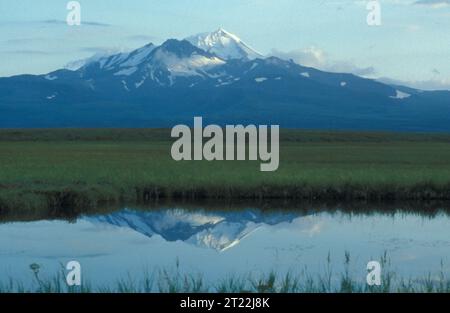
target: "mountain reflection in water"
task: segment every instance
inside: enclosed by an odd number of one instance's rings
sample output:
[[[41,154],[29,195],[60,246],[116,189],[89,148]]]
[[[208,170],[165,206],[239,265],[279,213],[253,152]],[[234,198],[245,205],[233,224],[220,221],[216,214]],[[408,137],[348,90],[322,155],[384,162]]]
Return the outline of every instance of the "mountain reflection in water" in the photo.
[[[80,261],[85,278],[95,285],[110,284],[124,277],[139,277],[146,270],[170,268],[180,263],[180,270],[187,273],[200,273],[209,283],[214,283],[230,275],[240,275],[268,273],[274,269],[281,274],[292,271],[297,274],[306,268],[312,276],[326,273],[328,255],[333,270],[338,276],[344,269],[344,255],[348,252],[351,256],[351,274],[365,282],[367,261],[378,260],[387,251],[392,269],[402,277],[425,277],[429,274],[442,271],[450,275],[450,216],[446,210],[431,209],[413,210],[378,210],[330,209],[325,206],[315,209],[280,209],[276,210],[236,208],[232,209],[195,209],[191,207],[175,206],[175,208],[125,209],[101,214],[76,216],[66,220],[36,218],[28,222],[16,222],[12,220],[0,224],[0,283],[12,278],[26,282],[34,279],[29,264],[36,263],[41,266],[40,275],[53,275],[61,269],[61,265],[73,260]]]
[[[127,227],[132,229],[149,237],[159,235],[167,241],[183,241],[201,247],[211,248],[220,251],[224,251],[238,244],[241,240],[255,231],[263,225],[267,225],[272,226],[283,223],[290,223],[301,215],[293,213],[276,213],[274,212],[264,213],[258,210],[254,210],[223,212],[212,212],[202,211],[196,212],[179,209],[146,212],[126,209],[125,210],[107,215],[88,217],[82,218],[93,223],[105,223],[119,227]],[[305,227],[315,227],[310,223],[306,223]]]

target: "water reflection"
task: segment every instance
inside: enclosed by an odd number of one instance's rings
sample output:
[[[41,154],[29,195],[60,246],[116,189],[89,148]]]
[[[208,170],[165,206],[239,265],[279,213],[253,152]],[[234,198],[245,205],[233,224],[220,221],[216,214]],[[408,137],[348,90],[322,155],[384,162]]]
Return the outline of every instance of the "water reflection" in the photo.
[[[96,224],[106,224],[133,229],[135,231],[150,237],[156,235],[160,236],[169,242],[178,241],[182,241],[200,247],[210,248],[219,251],[224,251],[236,245],[242,240],[263,226],[274,226],[283,223],[290,223],[301,215],[299,213],[265,212],[258,210],[251,209],[247,210],[226,212],[191,211],[180,209],[162,210],[149,212],[126,209],[125,210],[107,215],[103,215],[81,218]]]
[[[144,269],[171,267],[178,259],[184,271],[201,273],[207,279],[213,282],[227,275],[253,272],[266,273],[275,269],[279,272],[308,270],[312,273],[323,273],[327,256],[331,255],[333,268],[337,274],[342,270],[342,259],[347,250],[352,256],[352,272],[363,280],[365,276],[367,262],[379,258],[386,250],[390,256],[393,269],[405,277],[425,276],[430,272],[443,271],[450,274],[450,217],[446,211],[433,210],[433,214],[420,215],[417,211],[369,211],[371,214],[359,214],[351,210],[322,209],[282,210],[269,210],[240,208],[231,210],[217,209],[184,209],[180,208],[143,210],[127,209],[95,215],[82,215],[70,221],[58,220],[42,220],[30,222],[11,222],[0,224],[0,282],[12,278],[25,281],[30,278],[29,265],[34,262],[42,265],[42,271],[50,275],[60,268],[60,263],[76,260],[82,264],[84,274],[93,284],[106,284],[128,275],[140,275]]]

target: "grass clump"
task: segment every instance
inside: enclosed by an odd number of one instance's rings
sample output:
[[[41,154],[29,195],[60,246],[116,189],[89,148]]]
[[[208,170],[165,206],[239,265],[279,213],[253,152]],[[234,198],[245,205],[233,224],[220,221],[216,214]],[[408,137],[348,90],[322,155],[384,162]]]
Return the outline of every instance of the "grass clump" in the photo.
[[[351,265],[350,253],[346,252],[344,259],[344,270],[340,273],[333,273],[331,259],[328,255],[326,268],[322,274],[311,275],[306,268],[297,274],[290,272],[283,274],[272,271],[266,274],[262,273],[258,274],[252,273],[241,275],[234,274],[223,279],[216,283],[206,280],[201,274],[183,273],[178,260],[174,268],[155,269],[152,271],[144,270],[138,279],[130,275],[107,286],[95,287],[85,279],[80,286],[68,287],[65,282],[64,268],[54,276],[46,279],[41,278],[39,264],[30,264],[33,279],[31,284],[26,285],[11,278],[5,281],[0,281],[0,293],[450,293],[450,281],[445,275],[443,262],[441,265],[441,269],[437,275],[428,274],[424,277],[414,278],[398,277],[394,271],[390,270],[390,261],[386,253],[380,258],[383,270],[381,286],[371,286],[367,285],[364,277],[355,278],[350,269]]]

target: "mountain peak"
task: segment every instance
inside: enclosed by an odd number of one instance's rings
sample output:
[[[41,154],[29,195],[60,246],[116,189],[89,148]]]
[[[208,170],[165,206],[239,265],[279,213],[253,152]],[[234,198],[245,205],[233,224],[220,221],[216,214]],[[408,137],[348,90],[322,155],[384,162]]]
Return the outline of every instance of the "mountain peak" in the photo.
[[[215,57],[212,54],[191,44],[189,41],[185,40],[170,39],[166,40],[160,47],[156,48],[173,54],[180,58],[189,57],[194,54],[202,55],[206,57]]]
[[[224,29],[225,28],[220,27],[219,29],[214,32],[211,33],[211,35],[221,36],[230,38],[237,42],[242,42],[240,38]]]
[[[192,36],[185,39],[195,46],[207,52],[212,53],[225,60],[234,59],[253,59],[260,58],[263,56],[257,52],[245,43],[237,36],[221,28],[211,33],[203,33]]]

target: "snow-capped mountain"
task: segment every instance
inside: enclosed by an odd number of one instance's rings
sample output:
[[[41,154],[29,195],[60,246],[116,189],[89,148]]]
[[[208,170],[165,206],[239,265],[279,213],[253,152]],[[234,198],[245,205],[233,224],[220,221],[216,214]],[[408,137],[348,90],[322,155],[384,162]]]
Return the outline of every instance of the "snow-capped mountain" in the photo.
[[[271,226],[283,223],[289,223],[302,215],[293,213],[264,213],[258,210],[224,212],[190,211],[181,209],[161,210],[148,212],[142,211],[136,211],[127,209],[122,211],[107,215],[83,217],[83,219],[92,223],[96,223],[112,225],[116,227],[126,228],[130,228],[148,237],[158,235],[168,241],[176,241],[180,240],[199,247],[213,249],[222,252],[236,245],[246,237],[250,235],[257,229],[263,226]]]
[[[263,56],[250,47],[237,36],[228,32],[221,28],[214,32],[198,34],[185,39],[195,46],[205,51],[216,55],[224,60],[237,59],[243,59],[252,60],[258,58],[263,58]]]
[[[198,34],[185,39],[198,48],[204,51],[214,55],[224,60],[235,59],[245,59],[250,60],[258,58],[263,58],[263,55],[255,51],[235,35],[228,32],[221,28],[215,32]],[[130,53],[121,51],[110,51],[98,53],[88,58],[71,62],[66,65],[65,69],[76,71],[83,67],[97,63],[101,64],[100,69],[104,66],[110,67],[114,64],[124,68],[132,68],[141,63],[146,61],[146,59],[155,46],[151,43]]]
[[[207,71],[219,65],[225,64],[225,61],[214,55],[193,46],[188,41],[168,40],[158,47],[150,44],[129,53],[122,53],[106,57],[87,64],[79,70],[82,79],[101,82],[102,78],[119,80],[122,85],[122,89],[128,92],[136,89],[154,86],[172,86],[177,78],[196,76],[203,78],[207,76]]]
[[[278,124],[282,127],[305,128],[421,131],[450,131],[450,91],[427,92],[400,86],[394,86],[344,73],[329,73],[274,57],[263,58],[235,36],[222,30],[216,32],[191,37],[186,40],[169,39],[159,46],[150,43],[133,51],[92,58],[84,63],[75,71],[63,69],[43,75],[22,75],[0,79],[0,127],[171,127],[177,123],[191,124],[194,116],[201,116],[210,123],[225,124]]]
[[[78,70],[84,66],[88,64],[96,62],[102,59],[104,59],[108,58],[113,55],[125,53],[124,51],[112,50],[108,50],[110,51],[98,52],[94,54],[94,55],[87,58],[81,59],[74,61],[70,62],[64,66],[64,69],[74,71]]]

